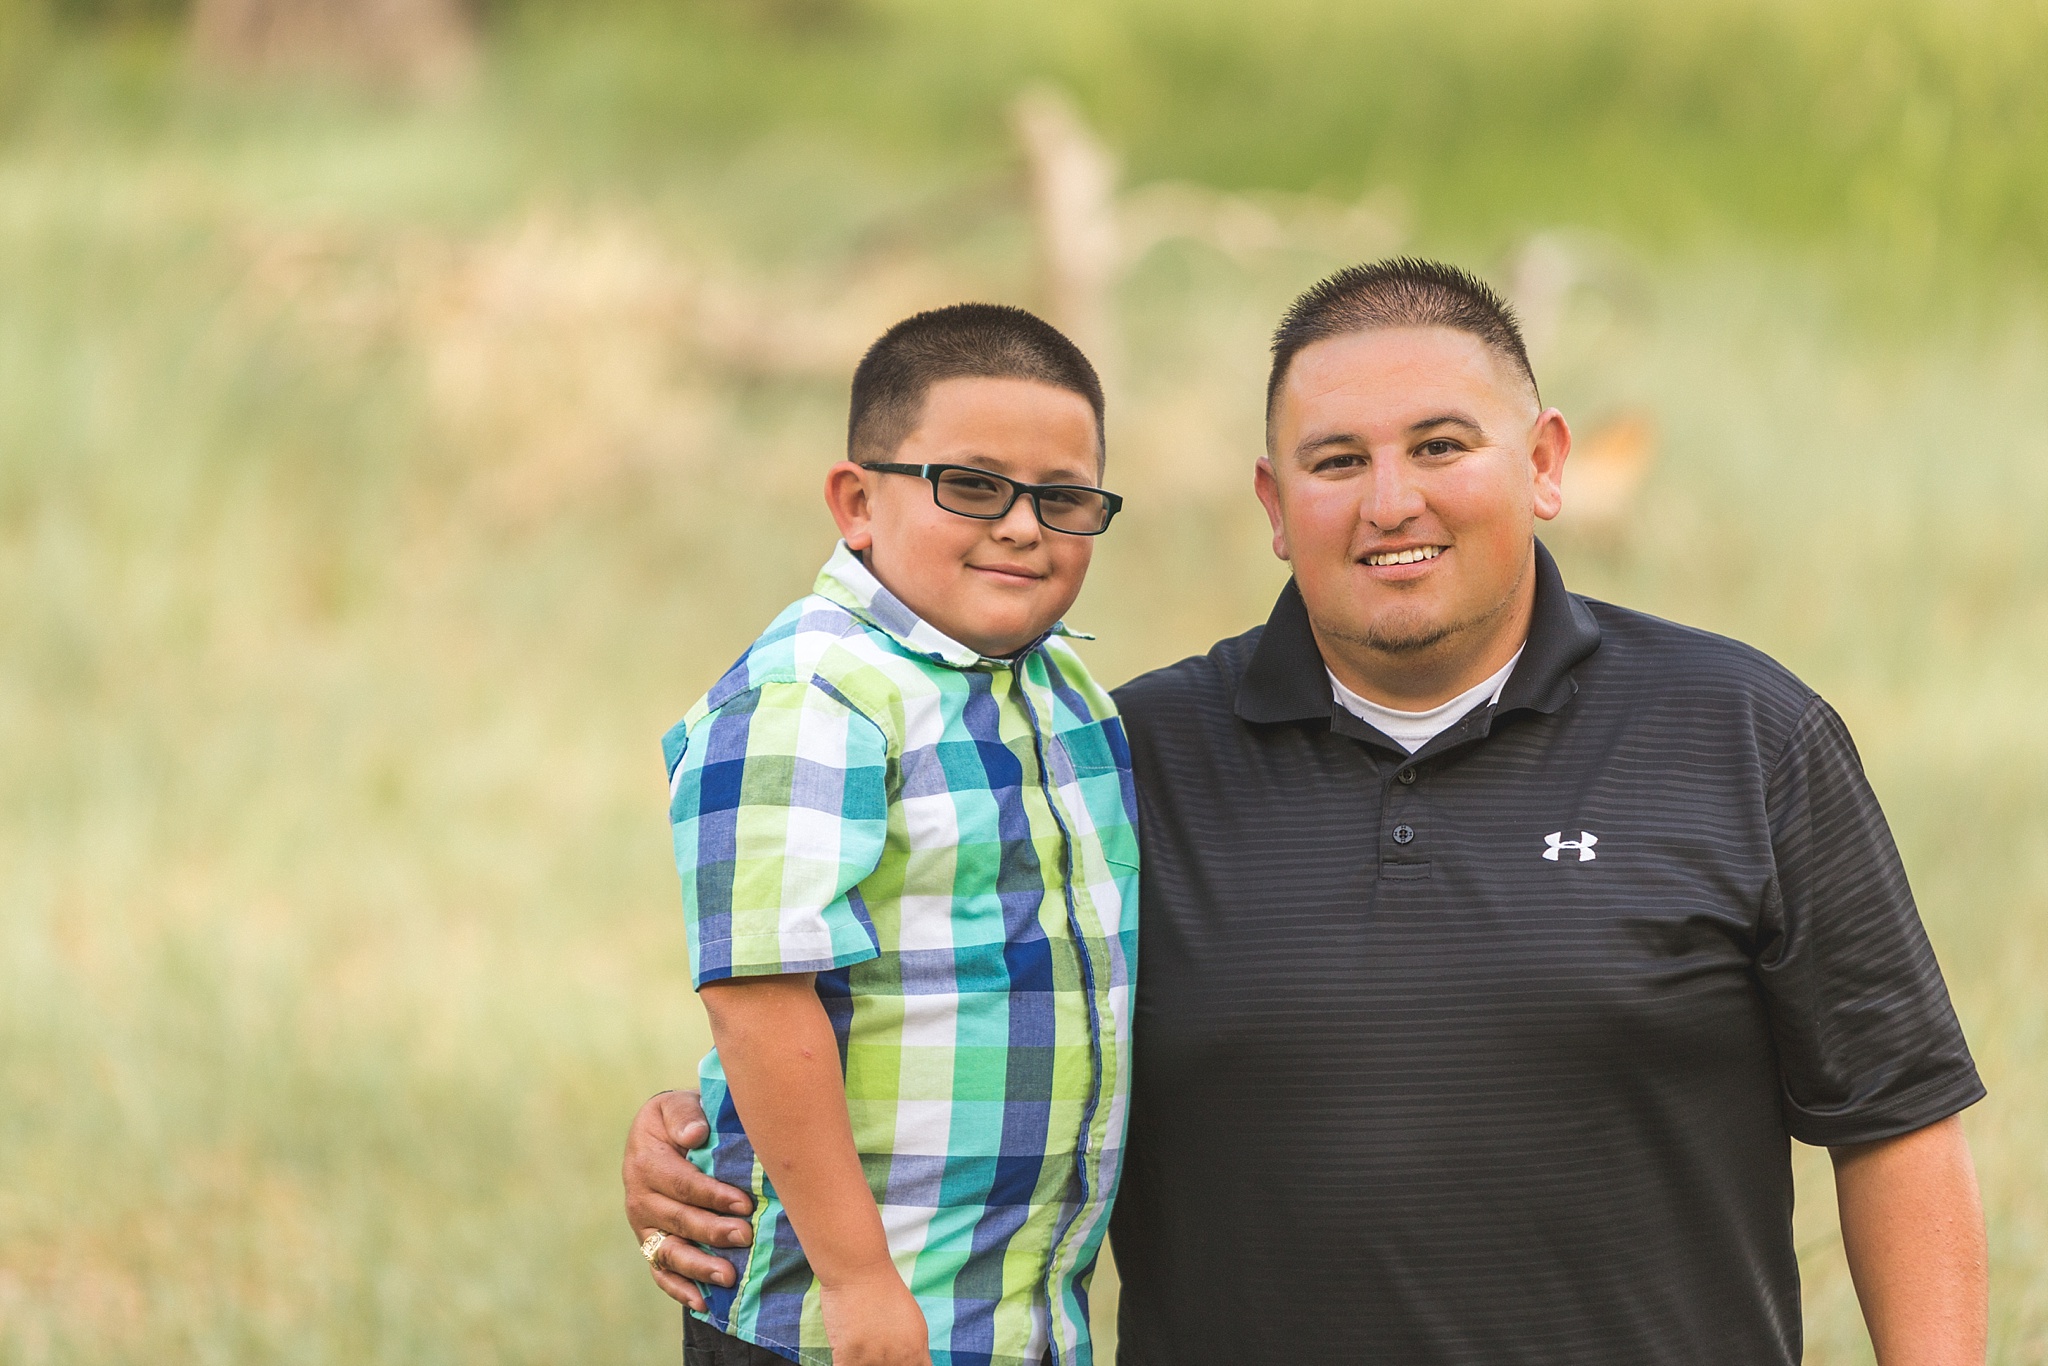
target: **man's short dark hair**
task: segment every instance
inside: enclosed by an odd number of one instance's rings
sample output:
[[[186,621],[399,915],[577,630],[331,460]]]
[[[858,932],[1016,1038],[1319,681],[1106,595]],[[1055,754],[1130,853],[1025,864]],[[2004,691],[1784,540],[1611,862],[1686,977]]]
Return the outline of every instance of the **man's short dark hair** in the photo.
[[[999,304],[964,303],[919,313],[893,326],[869,348],[854,372],[848,423],[848,459],[856,461],[888,461],[919,423],[930,386],[950,378],[1011,378],[1035,381],[1073,392],[1088,401],[1096,420],[1098,461],[1104,457],[1104,395],[1096,370],[1081,350],[1055,327],[1024,309]]]
[[[1536,382],[1516,317],[1507,302],[1485,282],[1454,265],[1408,257],[1399,257],[1370,264],[1349,267],[1317,283],[1293,302],[1274,333],[1267,396],[1268,426],[1293,359],[1307,346],[1334,337],[1389,327],[1447,327],[1477,337],[1528,379],[1533,391]]]

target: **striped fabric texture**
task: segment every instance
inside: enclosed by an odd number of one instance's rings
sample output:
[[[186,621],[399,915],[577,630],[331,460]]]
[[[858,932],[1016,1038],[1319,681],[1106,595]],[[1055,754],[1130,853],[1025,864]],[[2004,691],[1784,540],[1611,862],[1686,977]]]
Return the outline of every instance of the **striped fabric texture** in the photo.
[[[1063,625],[1013,660],[987,659],[920,622],[842,543],[807,597],[792,605],[663,740],[695,983],[810,971],[840,1041],[853,1133],[899,1269],[927,1316],[934,1366],[1033,1366],[1091,1362],[1086,1296],[1119,1173],[1128,1093],[1138,860],[1129,748],[1113,706],[1065,641]],[[716,1327],[801,1362],[830,1363],[814,1275],[745,1133],[715,1050],[699,1067],[711,1138],[692,1157],[703,1170],[756,1196],[753,1246],[712,1250],[735,1265],[735,1287],[705,1287]]]

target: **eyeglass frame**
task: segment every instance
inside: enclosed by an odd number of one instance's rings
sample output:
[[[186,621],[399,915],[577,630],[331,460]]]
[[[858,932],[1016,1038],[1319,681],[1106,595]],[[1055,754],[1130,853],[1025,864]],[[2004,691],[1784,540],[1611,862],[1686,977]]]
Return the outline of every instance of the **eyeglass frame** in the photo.
[[[1029,496],[1034,516],[1043,529],[1073,536],[1096,536],[1105,533],[1123,505],[1123,496],[1097,486],[1069,484],[1032,484],[1017,480],[982,467],[945,463],[919,465],[890,462],[859,463],[862,469],[921,477],[931,485],[934,504],[949,513],[977,520],[999,521],[1010,514],[1019,498]],[[992,514],[971,513],[948,507],[939,501],[939,479],[944,473],[955,470],[970,473],[1009,485],[1013,492],[1000,511]],[[1104,499],[1106,509],[1102,526],[1094,531],[1074,531],[1046,522],[1039,499],[1042,494],[1054,491],[1072,491],[1093,494]]]

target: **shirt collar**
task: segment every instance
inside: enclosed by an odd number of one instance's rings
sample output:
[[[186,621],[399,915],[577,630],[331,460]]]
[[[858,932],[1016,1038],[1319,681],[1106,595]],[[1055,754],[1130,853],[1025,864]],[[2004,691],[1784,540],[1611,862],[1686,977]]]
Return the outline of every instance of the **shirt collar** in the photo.
[[[813,592],[843,607],[890,638],[909,653],[956,668],[969,668],[987,664],[1006,664],[1010,661],[986,656],[944,634],[926,622],[883,585],[842,539],[814,581]],[[1087,640],[1093,637],[1071,629],[1061,620],[1018,655],[1030,654],[1053,636]]]
[[[1538,540],[1534,547],[1536,584],[1530,629],[1523,652],[1494,709],[1497,716],[1524,708],[1546,713],[1558,710],[1578,690],[1570,671],[1599,648],[1599,626],[1584,603],[1566,590],[1552,555]],[[1299,588],[1291,578],[1283,589],[1237,690],[1235,712],[1243,720],[1262,723],[1331,719],[1334,703],[1328,683],[1327,667],[1316,644]]]

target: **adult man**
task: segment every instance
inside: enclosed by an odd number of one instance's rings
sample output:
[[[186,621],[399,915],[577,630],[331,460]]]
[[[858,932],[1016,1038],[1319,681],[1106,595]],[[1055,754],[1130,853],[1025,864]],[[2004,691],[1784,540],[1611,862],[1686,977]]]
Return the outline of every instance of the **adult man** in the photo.
[[[1884,1366],[1982,1360],[1985,1249],[1973,1173],[1955,1113],[1982,1095],[1883,821],[1836,714],[1782,669],[1744,646],[1569,594],[1532,528],[1558,511],[1569,428],[1540,398],[1510,315],[1482,284],[1446,267],[1400,260],[1341,273],[1302,296],[1277,332],[1258,491],[1293,577],[1265,627],[1119,689],[1140,783],[1144,857],[1133,1114],[1112,1240],[1123,1275],[1122,1359],[1128,1362],[1793,1363],[1801,1356],[1788,1137],[1832,1148],[1850,1265]],[[665,1114],[685,1122],[687,1107],[664,1101],[645,1111],[628,1156],[629,1218],[703,1237],[713,1229],[649,1198]]]

